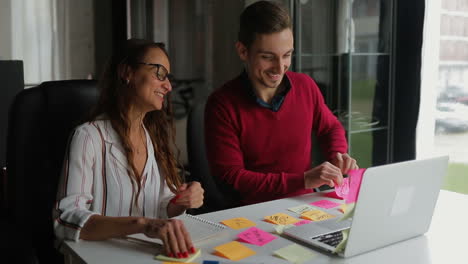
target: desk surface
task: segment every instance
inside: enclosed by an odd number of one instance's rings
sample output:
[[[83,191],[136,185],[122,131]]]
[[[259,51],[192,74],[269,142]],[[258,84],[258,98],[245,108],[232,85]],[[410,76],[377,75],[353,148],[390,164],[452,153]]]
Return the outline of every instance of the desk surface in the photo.
[[[317,255],[305,263],[324,263],[331,264],[340,263],[355,264],[377,263],[386,264],[402,263],[423,264],[446,263],[455,264],[468,263],[466,252],[468,232],[467,222],[468,218],[468,195],[464,195],[441,190],[429,231],[424,235],[350,258],[345,259],[308,248]],[[86,241],[72,242],[66,240],[61,249],[65,254],[73,258],[74,262],[93,263],[130,263],[134,264],[143,263],[160,263],[152,259],[156,251],[153,246],[117,239],[96,242]],[[274,225],[261,221],[265,216],[280,212],[284,212],[295,217],[295,214],[285,210],[290,207],[312,202],[324,198],[318,193],[268,202],[205,214],[199,216],[215,222],[237,217],[245,217],[257,223],[257,227],[269,232],[274,232]],[[217,260],[230,263],[230,261],[211,254],[214,247],[236,239],[236,234],[242,231],[229,229],[227,233],[196,244],[197,247],[202,249],[203,255],[193,262],[201,263],[205,260]],[[272,252],[293,243],[284,237],[279,238],[262,247],[243,243],[257,252],[255,263],[290,263],[272,255]],[[247,258],[240,261],[231,263],[254,263]]]

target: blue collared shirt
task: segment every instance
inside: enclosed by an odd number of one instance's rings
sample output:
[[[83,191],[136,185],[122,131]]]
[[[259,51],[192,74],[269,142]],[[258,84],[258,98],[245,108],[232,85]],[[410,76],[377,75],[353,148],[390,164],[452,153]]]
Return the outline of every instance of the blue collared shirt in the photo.
[[[263,100],[259,97],[257,95],[255,92],[253,85],[251,83],[245,70],[241,73],[241,78],[244,85],[248,90],[249,91],[249,95],[255,100],[257,104],[261,106],[271,110],[275,112],[279,111],[280,108],[287,94],[291,88],[291,85],[289,80],[285,74],[279,88],[281,91],[273,97],[271,103],[268,103]]]

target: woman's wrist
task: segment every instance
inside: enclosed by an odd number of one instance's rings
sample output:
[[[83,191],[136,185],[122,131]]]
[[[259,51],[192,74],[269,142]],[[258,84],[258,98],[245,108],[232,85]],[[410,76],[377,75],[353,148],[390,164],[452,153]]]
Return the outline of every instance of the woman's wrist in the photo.
[[[136,226],[137,226],[138,233],[145,233],[147,229],[148,221],[145,217],[139,217],[136,222]]]
[[[186,206],[174,204],[175,203],[169,203],[167,209],[168,217],[171,218],[173,217],[181,214],[188,209],[190,209],[186,207]]]

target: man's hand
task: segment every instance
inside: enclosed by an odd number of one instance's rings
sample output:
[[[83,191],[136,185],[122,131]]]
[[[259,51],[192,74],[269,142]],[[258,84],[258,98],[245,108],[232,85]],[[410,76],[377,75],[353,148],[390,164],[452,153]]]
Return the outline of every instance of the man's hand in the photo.
[[[310,189],[319,187],[325,184],[330,185],[328,186],[333,187],[336,185],[341,185],[343,178],[342,174],[339,168],[329,162],[325,162],[309,170],[304,173],[305,188]]]
[[[342,174],[347,174],[349,170],[353,169],[357,169],[359,168],[356,162],[356,160],[351,157],[346,153],[341,153],[337,152],[335,157],[331,162],[333,165],[340,169]]]

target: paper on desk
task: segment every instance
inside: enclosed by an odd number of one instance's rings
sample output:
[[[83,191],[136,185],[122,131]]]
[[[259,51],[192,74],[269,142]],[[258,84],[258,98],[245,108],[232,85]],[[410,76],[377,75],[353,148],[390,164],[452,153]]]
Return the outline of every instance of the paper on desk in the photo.
[[[354,203],[357,199],[360,187],[362,180],[363,173],[365,172],[365,169],[358,169],[356,170],[350,170],[348,173],[349,177],[349,190],[348,194],[345,198],[345,202],[348,204],[350,203]]]
[[[243,259],[256,254],[256,252],[236,241],[234,241],[215,247],[216,254],[222,257],[224,257],[235,261]]]
[[[278,238],[276,237],[271,234],[256,227],[252,227],[238,234],[237,237],[246,242],[252,244],[259,246],[262,246]]]
[[[293,224],[300,221],[300,220],[283,213],[278,213],[273,215],[267,216],[265,217],[265,221],[275,224],[280,225],[284,225]]]
[[[303,212],[308,211],[315,209],[317,209],[308,204],[304,204],[302,205],[297,206],[289,208],[288,209],[288,210],[294,212],[298,214],[302,214]]]
[[[316,254],[296,244],[292,244],[292,245],[287,246],[273,252],[274,254],[275,255],[279,257],[287,260],[293,263],[302,263],[314,257]]]
[[[336,216],[327,213],[320,210],[312,210],[310,211],[305,212],[301,215],[301,219],[302,218],[314,221],[321,221],[333,218]]]
[[[234,218],[226,220],[221,221],[221,223],[225,225],[234,229],[240,229],[248,227],[254,226],[257,224],[243,217],[237,217],[239,218]]]
[[[309,204],[323,208],[328,209],[336,207],[340,205],[340,203],[333,202],[328,200],[319,200],[321,201],[317,201]]]
[[[142,233],[136,233],[138,234],[133,234],[126,236],[126,239],[129,240],[148,243],[155,245],[163,245],[163,243],[160,239],[147,237],[147,236]]]
[[[176,262],[181,263],[179,262],[188,263],[192,261],[201,255],[201,251],[199,248],[194,254],[190,254],[188,258],[176,258],[170,257],[160,254],[154,257],[154,259],[162,261]]]

